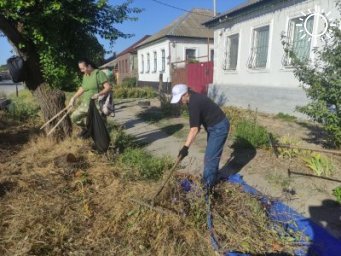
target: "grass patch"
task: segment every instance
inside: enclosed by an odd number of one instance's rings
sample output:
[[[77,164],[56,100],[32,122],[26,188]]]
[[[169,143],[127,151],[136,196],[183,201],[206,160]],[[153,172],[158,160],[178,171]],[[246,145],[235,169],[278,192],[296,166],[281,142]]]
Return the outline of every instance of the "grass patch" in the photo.
[[[14,93],[10,95],[11,103],[8,108],[8,113],[9,117],[15,120],[22,121],[28,120],[28,119],[37,117],[39,112],[40,108],[38,104],[29,90],[25,89],[19,92],[19,96],[17,98]]]
[[[169,169],[172,165],[172,162],[169,157],[157,157],[153,156],[149,153],[142,149],[138,148],[127,148],[124,152],[120,157],[120,161],[123,163],[125,171],[125,176],[133,180],[143,179],[152,180],[158,180],[162,176],[165,169]]]
[[[274,116],[276,117],[274,118],[280,119],[284,121],[291,122],[293,122],[297,120],[297,117],[296,117],[292,115],[287,114],[280,112]]]

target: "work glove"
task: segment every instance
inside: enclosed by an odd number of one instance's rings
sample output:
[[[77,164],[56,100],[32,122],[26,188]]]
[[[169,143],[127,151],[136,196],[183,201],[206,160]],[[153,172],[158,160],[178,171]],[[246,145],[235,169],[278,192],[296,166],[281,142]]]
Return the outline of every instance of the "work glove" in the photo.
[[[92,99],[98,99],[99,98],[99,94],[98,93],[94,94],[91,98]]]
[[[178,157],[182,159],[185,158],[188,154],[188,149],[190,148],[184,145],[180,151],[179,152]]]
[[[69,102],[68,107],[74,107],[76,102],[76,98],[74,97],[72,97]]]

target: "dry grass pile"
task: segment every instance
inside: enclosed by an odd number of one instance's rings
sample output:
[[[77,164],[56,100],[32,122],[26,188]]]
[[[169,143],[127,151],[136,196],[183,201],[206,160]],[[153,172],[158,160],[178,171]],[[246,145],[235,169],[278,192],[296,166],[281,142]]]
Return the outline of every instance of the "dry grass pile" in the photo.
[[[190,193],[184,192],[177,178],[173,179],[161,195],[158,203],[170,209],[175,214],[164,214],[149,209],[131,201],[130,198],[150,199],[158,187],[159,183],[144,179],[127,179],[117,161],[108,161],[106,157],[92,152],[90,143],[73,138],[57,144],[50,139],[39,137],[31,140],[12,158],[0,163],[1,174],[0,179],[0,255],[214,255],[209,239],[206,224],[206,207],[202,192],[199,186]],[[236,186],[225,184],[218,187],[218,197],[212,199],[216,233],[224,249],[237,250],[246,252],[263,253],[279,251],[292,252],[291,245],[266,227],[269,223],[257,200],[242,192]]]

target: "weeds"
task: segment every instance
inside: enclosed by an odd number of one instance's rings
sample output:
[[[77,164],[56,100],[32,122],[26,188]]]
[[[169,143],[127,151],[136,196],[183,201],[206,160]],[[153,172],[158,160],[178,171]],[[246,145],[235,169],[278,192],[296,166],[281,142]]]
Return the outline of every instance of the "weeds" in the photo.
[[[338,188],[333,189],[332,193],[335,197],[337,202],[341,204],[341,186],[336,187]]]
[[[142,179],[153,180],[158,180],[162,175],[164,170],[170,168],[172,164],[170,158],[166,157],[158,158],[153,156],[142,149],[134,148],[128,148],[120,157],[121,162],[126,166],[126,172],[125,176],[130,178],[134,180],[142,178]]]
[[[312,152],[310,156],[303,159],[306,163],[307,167],[308,167],[313,171],[315,175],[320,176],[330,176],[333,172],[335,168],[333,164],[329,158],[319,153]]]

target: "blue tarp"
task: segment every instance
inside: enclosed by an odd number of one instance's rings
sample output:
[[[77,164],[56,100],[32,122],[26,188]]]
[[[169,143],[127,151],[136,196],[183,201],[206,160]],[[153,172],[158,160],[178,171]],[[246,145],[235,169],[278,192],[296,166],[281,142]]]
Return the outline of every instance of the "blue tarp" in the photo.
[[[264,201],[270,202],[269,209],[270,218],[275,221],[279,221],[283,223],[288,223],[287,227],[295,231],[300,231],[310,238],[309,247],[296,251],[295,255],[300,256],[341,256],[341,240],[335,238],[324,229],[298,213],[286,205],[279,201],[271,201],[264,196],[258,191],[246,183],[238,173],[228,178],[228,182],[239,184],[242,186],[244,191],[253,195],[261,196],[263,202]],[[244,254],[232,252],[227,252],[225,256],[245,256],[248,254]],[[212,246],[216,247],[215,238],[211,235]],[[208,218],[208,222],[213,221]],[[213,223],[208,223],[209,226]]]

